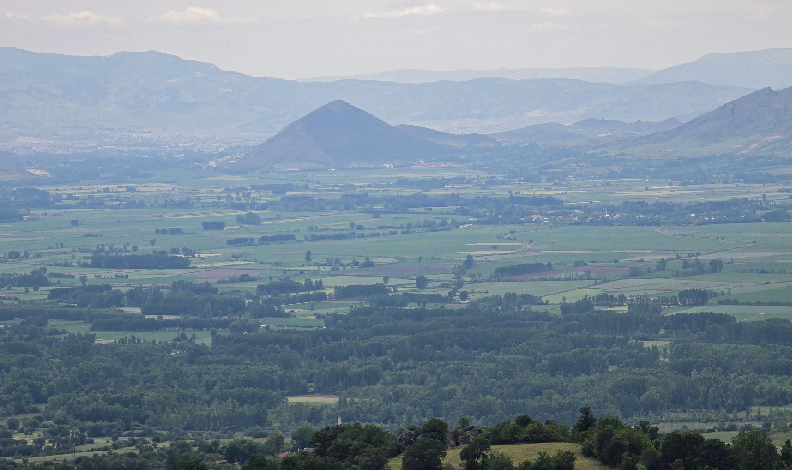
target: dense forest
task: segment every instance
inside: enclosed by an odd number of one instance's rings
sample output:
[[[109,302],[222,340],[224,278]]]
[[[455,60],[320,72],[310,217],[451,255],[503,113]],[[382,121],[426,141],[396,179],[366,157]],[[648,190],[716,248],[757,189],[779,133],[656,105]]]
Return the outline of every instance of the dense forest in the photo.
[[[573,423],[577,407],[584,402],[608,414],[636,420],[679,409],[721,410],[722,420],[753,405],[782,406],[792,401],[792,325],[787,319],[740,323],[725,314],[693,313],[664,316],[656,313],[591,310],[559,316],[534,311],[520,296],[493,296],[472,302],[465,309],[377,307],[354,308],[349,314],[329,315],[324,330],[258,330],[258,324],[241,317],[256,314],[257,310],[239,303],[240,318],[212,317],[136,320],[145,331],[159,328],[229,328],[230,332],[213,335],[210,345],[198,344],[186,334],[175,332],[173,341],[143,341],[133,337],[109,344],[96,344],[92,334],[68,334],[47,325],[50,319],[84,320],[96,331],[136,326],[135,317],[92,308],[64,307],[45,309],[19,306],[0,308],[2,318],[26,318],[0,331],[0,407],[6,415],[35,412],[44,404],[44,419],[143,437],[161,431],[177,437],[189,431],[244,432],[270,426],[288,430],[304,424],[321,425],[332,423],[339,412],[344,421],[380,423],[390,430],[439,415],[453,421],[467,415],[488,426],[520,413],[545,416],[563,423]],[[311,393],[340,394],[339,410],[285,403],[285,397]],[[667,350],[644,346],[643,341],[658,339],[660,332],[672,341]],[[187,296],[178,289],[163,298]],[[217,294],[203,293],[203,302]]]

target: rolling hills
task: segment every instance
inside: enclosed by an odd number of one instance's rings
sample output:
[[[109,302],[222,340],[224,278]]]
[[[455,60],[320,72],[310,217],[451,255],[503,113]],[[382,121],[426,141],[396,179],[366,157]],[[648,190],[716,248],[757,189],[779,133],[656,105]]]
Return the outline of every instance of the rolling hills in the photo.
[[[665,121],[657,122],[638,121],[631,123],[613,120],[591,119],[583,120],[570,125],[564,125],[557,123],[539,124],[501,133],[489,135],[500,142],[510,144],[523,144],[532,143],[563,146],[570,145],[599,145],[636,136],[641,136],[672,129],[677,127],[683,123],[673,117]]]

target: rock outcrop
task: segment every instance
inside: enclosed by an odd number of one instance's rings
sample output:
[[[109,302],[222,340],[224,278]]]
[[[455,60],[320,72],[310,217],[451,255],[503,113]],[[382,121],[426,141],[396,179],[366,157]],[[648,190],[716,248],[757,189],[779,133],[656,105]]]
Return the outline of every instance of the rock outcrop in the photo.
[[[411,445],[416,442],[421,438],[421,434],[419,430],[415,429],[416,430],[409,430],[405,431],[396,437],[394,441],[394,446],[397,450],[399,454],[403,453],[405,449]]]
[[[478,427],[472,425],[468,425],[450,430],[447,434],[446,443],[449,448],[468,444],[477,436],[483,433],[485,431]]]

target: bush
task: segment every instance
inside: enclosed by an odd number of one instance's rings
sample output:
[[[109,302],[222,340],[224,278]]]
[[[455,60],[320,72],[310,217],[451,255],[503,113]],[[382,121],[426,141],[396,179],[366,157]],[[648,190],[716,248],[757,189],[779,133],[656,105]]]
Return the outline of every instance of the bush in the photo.
[[[339,286],[334,288],[334,295],[337,300],[349,299],[361,297],[366,297],[378,295],[385,295],[389,292],[384,283],[376,283],[378,284],[366,285],[357,285]]]
[[[261,220],[260,216],[252,212],[248,212],[247,214],[241,215],[236,216],[237,223],[247,225],[261,225]]]
[[[520,264],[508,266],[503,266],[495,269],[493,273],[493,277],[506,277],[517,276],[542,272],[551,271],[552,267],[551,263],[544,264],[542,263],[527,263],[525,264]]]
[[[528,461],[525,462],[518,467],[519,470],[574,470],[576,458],[573,452],[567,451],[563,451],[559,449],[553,456],[549,456],[546,452],[540,452],[536,460],[532,462]]]
[[[421,439],[405,449],[402,459],[402,470],[440,470],[442,467],[442,459],[446,454],[446,447],[445,443],[434,439]]]
[[[212,230],[224,230],[225,228],[225,222],[202,222],[202,226],[203,230],[207,231]]]
[[[11,417],[7,418],[6,423],[7,428],[12,431],[14,431],[18,429],[20,425],[20,420],[15,417]]]

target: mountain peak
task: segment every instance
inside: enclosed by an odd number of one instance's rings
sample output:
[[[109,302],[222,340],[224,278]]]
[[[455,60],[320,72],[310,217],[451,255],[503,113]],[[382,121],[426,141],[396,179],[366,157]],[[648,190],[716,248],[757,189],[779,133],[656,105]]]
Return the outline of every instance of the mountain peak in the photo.
[[[326,104],[284,127],[280,132],[245,156],[240,162],[245,167],[319,168],[369,165],[380,163],[414,161],[424,158],[452,154],[454,148],[435,143],[399,129],[360,109],[342,100],[337,100]]]
[[[380,120],[384,125],[384,122],[372,115],[342,100],[335,100],[324,105],[316,109],[297,122],[321,116],[334,115],[336,119],[364,119],[366,118]]]

